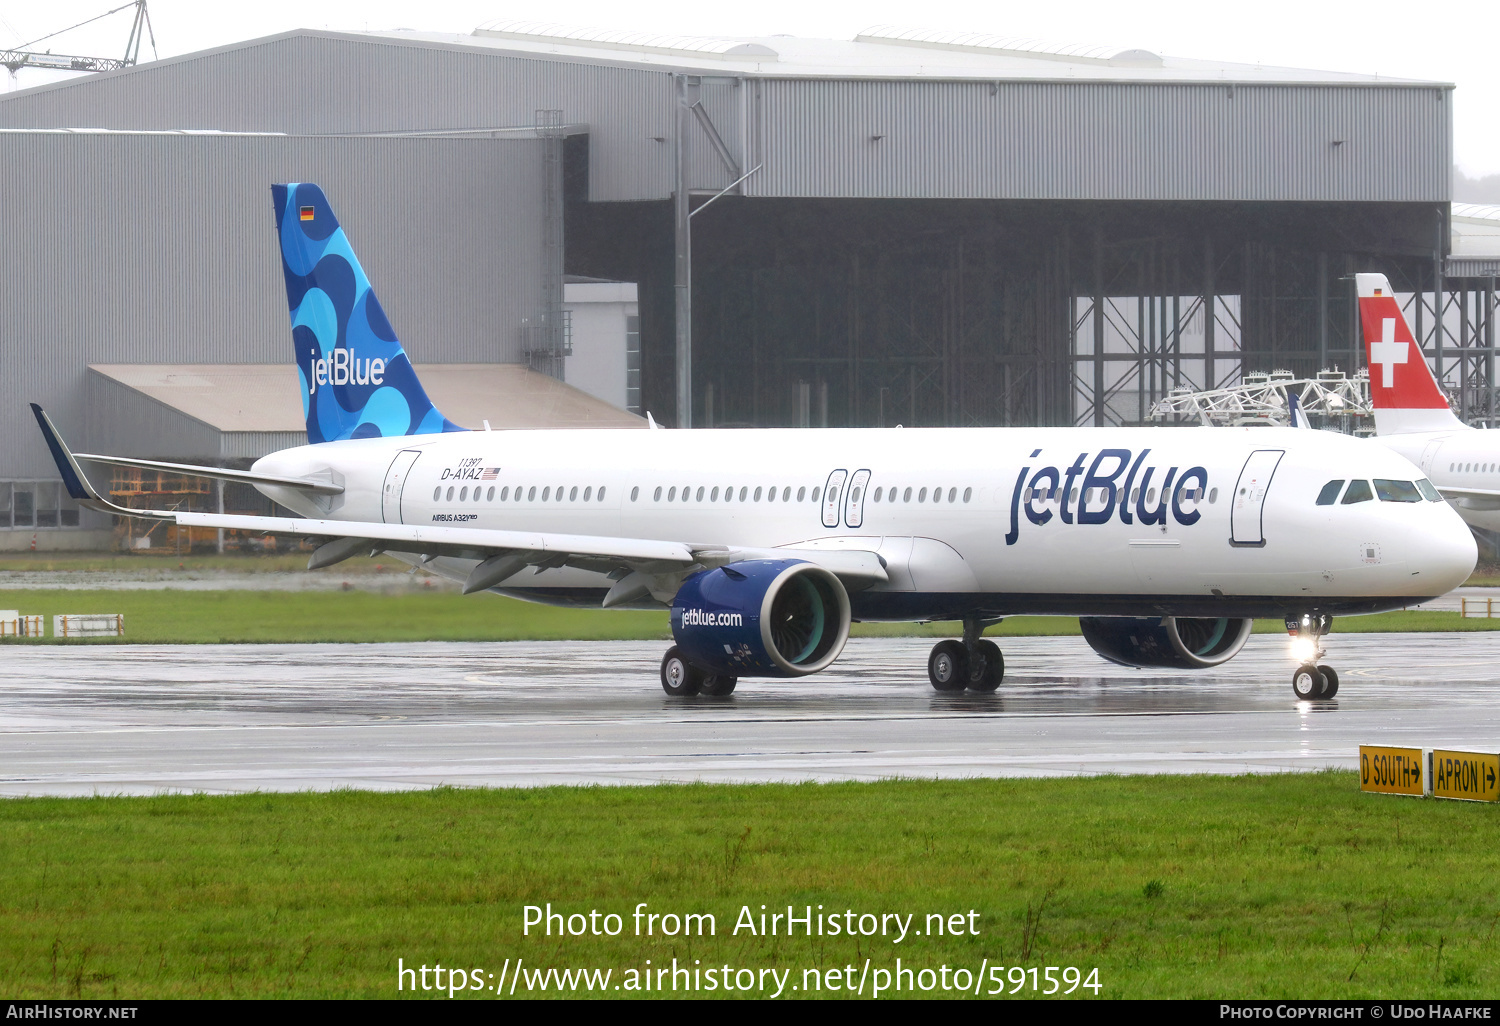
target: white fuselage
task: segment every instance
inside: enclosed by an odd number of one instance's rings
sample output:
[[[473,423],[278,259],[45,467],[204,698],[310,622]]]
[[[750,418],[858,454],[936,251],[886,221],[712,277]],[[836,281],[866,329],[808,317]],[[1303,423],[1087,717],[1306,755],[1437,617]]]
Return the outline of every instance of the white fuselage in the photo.
[[[1353,613],[1391,608],[1447,591],[1464,581],[1475,563],[1475,542],[1446,503],[1376,501],[1319,507],[1315,498],[1331,478],[1415,480],[1419,475],[1402,456],[1353,438],[1290,429],[1006,428],[1002,429],[660,430],[569,430],[474,432],[343,441],[287,449],[258,460],[255,471],[343,483],[344,494],[317,500],[287,487],[261,487],[273,499],[309,517],[625,537],[747,547],[858,548],[878,550],[891,579],[852,596],[856,618],[908,620],[1019,613],[1274,616],[1304,608]],[[543,600],[596,604],[611,582],[602,574],[566,567],[522,571],[496,589]],[[478,560],[444,556],[425,565],[444,576],[463,579]]]
[[[1497,497],[1464,497],[1451,500],[1453,506],[1466,523],[1484,529],[1500,531],[1500,432],[1484,431],[1465,426],[1454,429],[1431,432],[1377,435],[1374,440],[1411,461],[1440,489],[1494,491]]]

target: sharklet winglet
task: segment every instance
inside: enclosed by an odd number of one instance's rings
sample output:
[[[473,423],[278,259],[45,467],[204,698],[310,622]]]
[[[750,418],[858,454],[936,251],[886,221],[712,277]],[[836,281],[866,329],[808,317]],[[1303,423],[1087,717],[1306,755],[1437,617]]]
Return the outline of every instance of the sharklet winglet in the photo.
[[[106,502],[94,489],[44,409],[38,403],[30,403],[31,408],[70,497],[77,501]]]

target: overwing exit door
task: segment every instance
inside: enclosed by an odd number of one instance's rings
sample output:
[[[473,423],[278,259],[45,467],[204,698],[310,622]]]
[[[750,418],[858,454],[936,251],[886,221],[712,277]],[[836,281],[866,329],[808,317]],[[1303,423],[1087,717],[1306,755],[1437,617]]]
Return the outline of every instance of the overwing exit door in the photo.
[[[831,472],[824,489],[822,505],[822,522],[824,527],[835,528],[839,526],[842,507],[843,486],[848,477],[848,470],[839,469]]]
[[[863,507],[868,483],[872,472],[866,468],[855,472],[846,491],[844,518],[845,526],[854,529],[860,528],[862,524]]]
[[[1275,471],[1285,450],[1256,450],[1250,454],[1241,472],[1232,498],[1231,513],[1231,545],[1260,546],[1265,544],[1263,529],[1263,509],[1265,498]]]
[[[412,466],[420,454],[420,450],[404,450],[399,452],[388,469],[382,493],[382,521],[388,523],[402,523],[401,496]]]

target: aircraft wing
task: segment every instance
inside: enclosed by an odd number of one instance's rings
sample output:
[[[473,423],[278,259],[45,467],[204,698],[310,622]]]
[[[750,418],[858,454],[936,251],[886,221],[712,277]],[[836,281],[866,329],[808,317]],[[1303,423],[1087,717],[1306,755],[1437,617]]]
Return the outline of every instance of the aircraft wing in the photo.
[[[311,554],[309,570],[331,565],[362,552],[390,551],[420,555],[425,562],[443,555],[480,560],[464,584],[465,594],[490,588],[530,566],[541,569],[572,566],[608,574],[616,582],[603,603],[610,607],[649,594],[667,603],[687,574],[745,559],[768,558],[801,558],[825,567],[850,587],[866,587],[889,578],[875,551],[754,548],[667,540],[473,528],[140,509],[118,506],[95,490],[45,412],[33,403],[34,412],[69,494],[85,507],[122,516],[169,521],[181,525],[330,539]]]
[[[1500,509],[1500,490],[1492,490],[1469,488],[1460,488],[1434,485],[1445,499],[1461,501],[1465,508],[1477,510],[1491,510]]]

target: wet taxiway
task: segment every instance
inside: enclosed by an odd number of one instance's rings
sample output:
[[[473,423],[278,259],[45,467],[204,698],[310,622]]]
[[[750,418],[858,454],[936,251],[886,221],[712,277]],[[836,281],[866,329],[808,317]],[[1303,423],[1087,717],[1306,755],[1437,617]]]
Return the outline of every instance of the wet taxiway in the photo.
[[[1331,639],[1329,661],[1341,671],[1341,692],[1334,702],[1297,704],[1291,692],[1286,637],[1255,636],[1236,660],[1206,673],[1146,672],[1106,664],[1076,638],[1001,639],[1008,662],[1006,682],[995,695],[937,695],[926,684],[928,640],[854,640],[830,672],[794,681],[745,680],[731,699],[669,700],[656,682],[663,643],[576,642],[463,644],[23,647],[6,649],[0,662],[0,795],[93,794],[573,783],[811,780],[1164,772],[1236,773],[1354,766],[1360,742],[1487,749],[1500,748],[1500,634],[1338,635]]]

